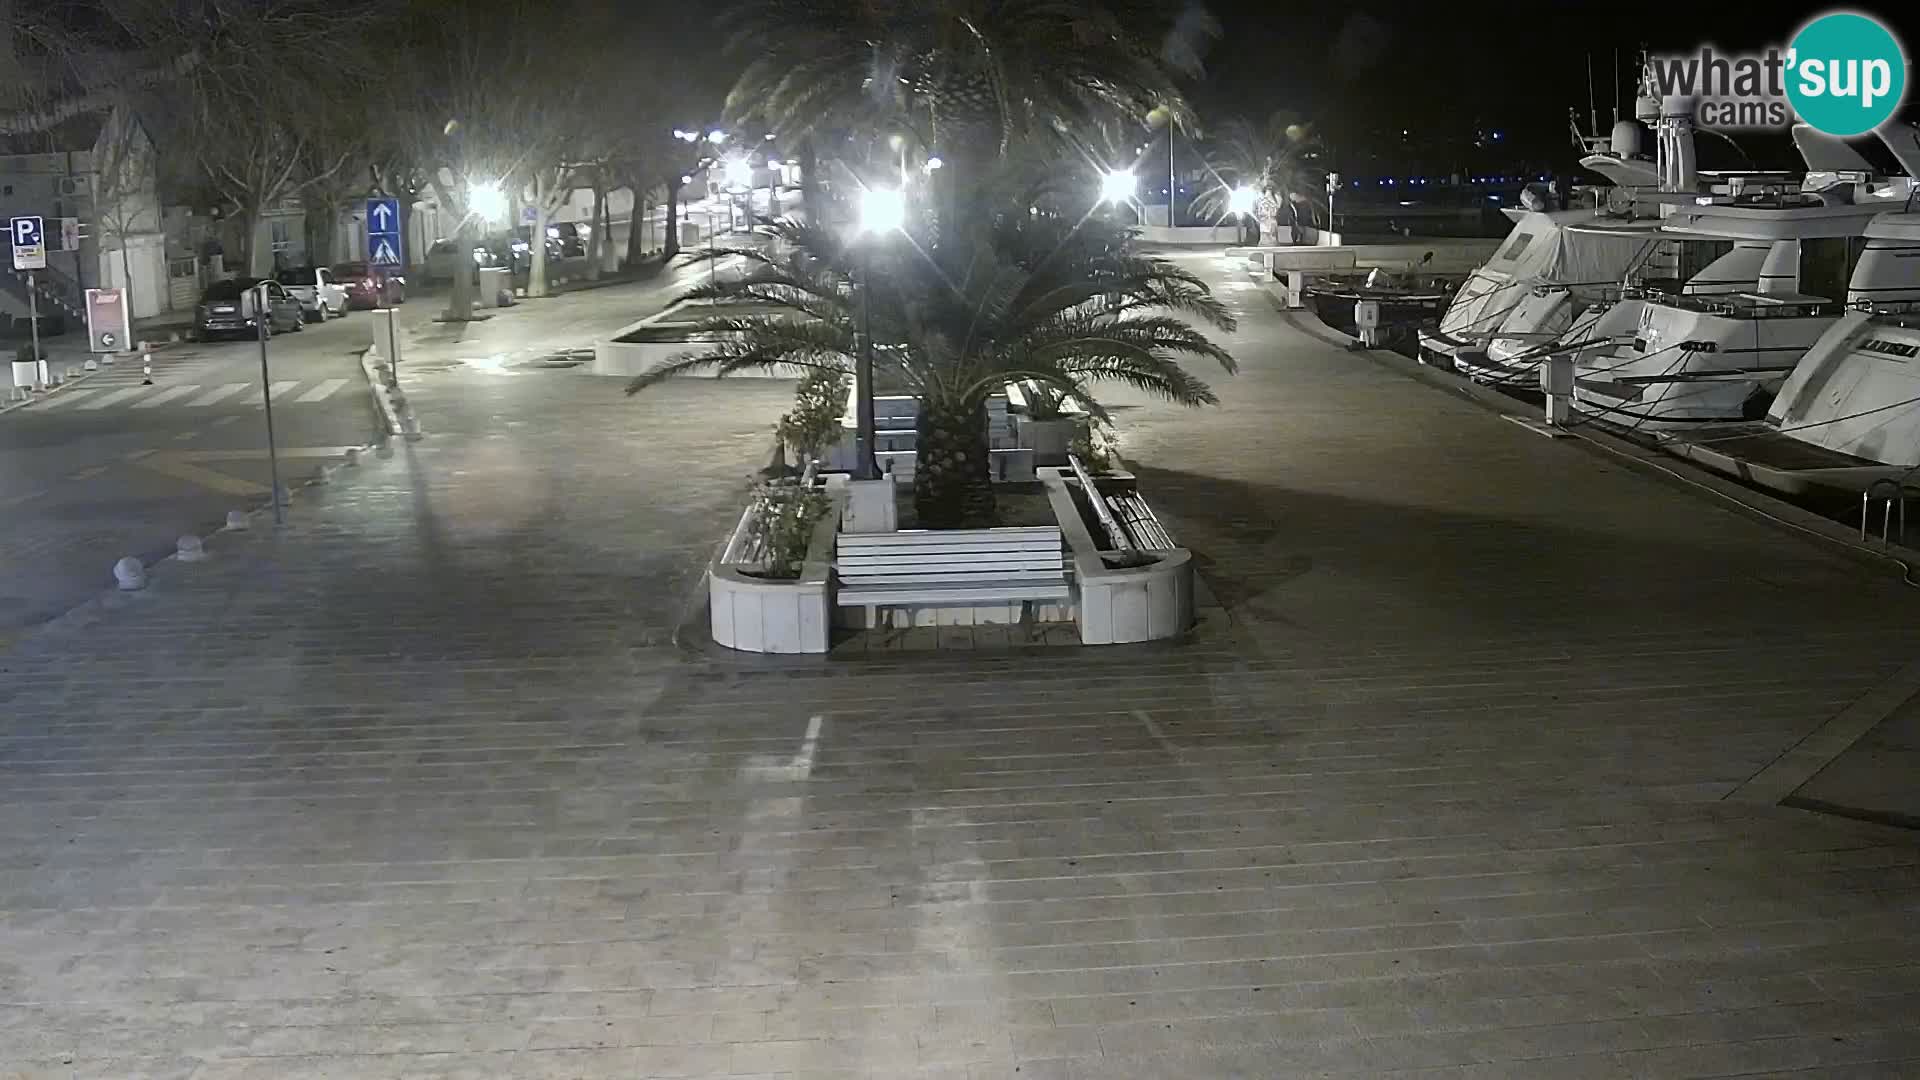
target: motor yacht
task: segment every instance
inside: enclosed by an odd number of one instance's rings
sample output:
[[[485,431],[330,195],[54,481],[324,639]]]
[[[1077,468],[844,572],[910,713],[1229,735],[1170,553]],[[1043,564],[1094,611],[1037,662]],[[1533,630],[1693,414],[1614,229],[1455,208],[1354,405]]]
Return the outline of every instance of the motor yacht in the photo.
[[[1881,213],[1867,226],[1864,246],[1849,282],[1850,309],[1835,319],[1785,378],[1762,424],[1675,434],[1662,441],[1670,451],[1788,494],[1859,493],[1882,479],[1908,484],[1920,465],[1920,212]]]

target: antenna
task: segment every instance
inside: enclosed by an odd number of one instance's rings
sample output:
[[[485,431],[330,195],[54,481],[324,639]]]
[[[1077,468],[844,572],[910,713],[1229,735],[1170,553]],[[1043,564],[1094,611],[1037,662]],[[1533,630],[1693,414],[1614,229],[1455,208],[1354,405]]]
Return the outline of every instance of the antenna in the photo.
[[[1597,137],[1599,133],[1598,122],[1598,115],[1594,90],[1594,86],[1590,51],[1586,56],[1586,68],[1589,96],[1590,129]]]
[[[1613,105],[1614,123],[1618,124],[1621,118],[1621,112],[1619,104],[1619,59],[1617,45],[1613,52],[1612,83],[1610,87],[1610,99]]]

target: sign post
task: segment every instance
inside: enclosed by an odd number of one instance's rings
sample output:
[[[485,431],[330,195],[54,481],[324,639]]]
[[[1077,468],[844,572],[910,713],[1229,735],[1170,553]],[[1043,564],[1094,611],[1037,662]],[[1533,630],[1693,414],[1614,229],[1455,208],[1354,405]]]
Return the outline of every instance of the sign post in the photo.
[[[34,271],[47,267],[43,218],[36,216],[15,216],[10,222],[13,269],[25,272],[29,304],[30,334],[30,345],[35,366],[35,380],[43,391],[50,382],[48,366],[41,353],[38,330],[37,291]]]
[[[262,281],[257,286],[258,291],[255,312],[262,381],[262,405],[264,412],[269,455],[271,494],[274,521],[276,525],[284,525],[284,506],[277,461],[277,448],[271,400],[272,396],[267,343],[271,313],[270,282]]]
[[[110,354],[131,347],[130,317],[125,290],[119,289],[87,289],[86,294],[86,314],[90,352]]]

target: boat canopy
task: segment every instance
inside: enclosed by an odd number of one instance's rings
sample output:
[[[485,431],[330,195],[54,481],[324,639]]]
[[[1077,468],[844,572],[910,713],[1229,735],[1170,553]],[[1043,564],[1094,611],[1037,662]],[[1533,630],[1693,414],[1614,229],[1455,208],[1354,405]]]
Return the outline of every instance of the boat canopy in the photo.
[[[1484,268],[1514,280],[1575,284],[1619,282],[1627,269],[1636,264],[1659,238],[1651,228],[1603,228],[1605,221],[1594,217],[1590,211],[1534,212],[1523,214],[1505,240]]]

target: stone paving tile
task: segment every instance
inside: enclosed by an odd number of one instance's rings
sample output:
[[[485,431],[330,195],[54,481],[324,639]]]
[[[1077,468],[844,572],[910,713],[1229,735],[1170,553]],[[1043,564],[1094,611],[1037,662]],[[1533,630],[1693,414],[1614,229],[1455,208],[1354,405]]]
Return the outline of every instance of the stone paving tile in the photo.
[[[705,556],[725,535],[789,388],[779,382],[681,383],[634,402],[579,372],[486,372],[425,363],[408,390],[432,435],[301,497],[289,528],[219,537],[207,564],[162,566],[152,587],[12,647],[0,667],[0,1077],[745,1077],[945,1080],[1367,1075],[1429,1077],[1912,1076],[1920,989],[1920,848],[1909,834],[1720,799],[1911,659],[1910,601],[1872,572],[1335,352],[1229,291],[1245,312],[1241,372],[1206,418],[1145,404],[1124,410],[1126,441],[1164,517],[1196,550],[1225,620],[1176,648],[981,648],[766,662],[675,644]]]

